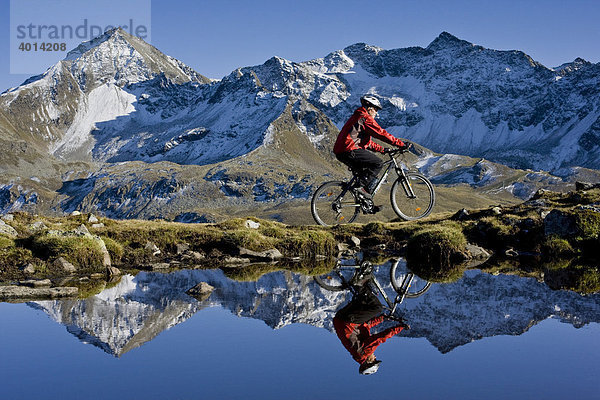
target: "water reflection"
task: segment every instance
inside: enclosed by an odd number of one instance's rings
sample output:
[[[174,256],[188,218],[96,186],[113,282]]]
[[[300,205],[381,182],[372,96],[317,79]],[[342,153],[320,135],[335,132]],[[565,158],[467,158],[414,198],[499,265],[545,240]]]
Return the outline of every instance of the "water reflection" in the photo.
[[[206,307],[220,306],[237,315],[261,320],[274,329],[297,323],[308,324],[334,332],[334,315],[351,297],[348,291],[333,292],[322,289],[311,277],[289,272],[275,272],[262,276],[255,282],[238,282],[227,278],[221,270],[177,271],[169,274],[143,272],[135,276],[125,276],[120,283],[96,296],[83,300],[38,301],[27,304],[45,312],[54,320],[66,326],[68,331],[84,342],[92,344],[113,355],[120,356],[154,338],[161,332],[183,322]],[[476,271],[467,271],[461,280],[448,284],[435,284],[423,296],[402,302],[400,313],[410,316],[411,329],[402,332],[402,336],[425,338],[442,353],[481,338],[499,335],[519,335],[541,321],[551,317],[579,328],[589,322],[600,322],[600,294],[583,296],[573,292],[552,290],[535,279],[504,275],[495,276]],[[184,293],[200,282],[206,282],[215,288],[208,299],[199,301]],[[389,280],[389,276],[381,276],[380,281]]]
[[[374,353],[377,347],[393,336],[398,334],[405,328],[409,328],[406,324],[398,321],[391,327],[373,334],[371,330],[380,325],[386,320],[392,320],[392,315],[383,313],[384,307],[366,282],[353,291],[353,296],[350,302],[338,311],[333,319],[333,323],[335,331],[342,344],[359,365],[359,374],[369,375],[377,372],[381,360],[377,359]]]

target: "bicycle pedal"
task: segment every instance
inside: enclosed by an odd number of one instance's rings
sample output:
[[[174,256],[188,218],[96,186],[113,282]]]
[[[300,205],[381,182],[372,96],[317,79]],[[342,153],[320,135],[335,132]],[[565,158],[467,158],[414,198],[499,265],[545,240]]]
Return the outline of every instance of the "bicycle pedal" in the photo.
[[[384,206],[382,205],[376,205],[372,207],[371,212],[373,214],[375,214],[383,210],[384,208]]]

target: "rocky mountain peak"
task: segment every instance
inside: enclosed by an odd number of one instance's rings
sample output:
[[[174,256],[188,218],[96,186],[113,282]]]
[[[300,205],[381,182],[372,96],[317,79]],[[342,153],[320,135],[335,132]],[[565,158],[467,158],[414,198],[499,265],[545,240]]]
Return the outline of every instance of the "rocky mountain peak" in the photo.
[[[453,35],[445,31],[430,43],[427,49],[433,51],[437,51],[446,49],[451,48],[471,48],[475,46],[474,44],[469,42],[465,40],[460,39]]]
[[[365,59],[370,57],[377,56],[383,49],[379,47],[370,45],[365,43],[357,43],[347,47],[342,50],[346,55],[352,59],[357,60]]]
[[[114,28],[91,40],[83,43],[68,53],[63,61],[69,65],[72,74],[79,82],[81,87],[89,90],[106,83],[113,83],[120,87],[152,79],[163,72],[165,77],[176,83],[183,83],[191,81],[202,83],[209,83],[209,79],[199,74],[190,67],[175,59],[164,54],[154,47],[140,38],[129,34],[121,28]]]
[[[121,28],[113,28],[94,38],[88,41],[83,42],[75,48],[68,52],[64,60],[75,60],[79,58],[89,51],[100,46],[104,43],[110,41],[114,41],[122,39],[126,41],[128,36],[132,36],[127,33]]]
[[[566,74],[571,73],[586,67],[593,65],[592,63],[582,58],[578,57],[574,61],[563,64],[560,66],[553,69],[561,74]]]

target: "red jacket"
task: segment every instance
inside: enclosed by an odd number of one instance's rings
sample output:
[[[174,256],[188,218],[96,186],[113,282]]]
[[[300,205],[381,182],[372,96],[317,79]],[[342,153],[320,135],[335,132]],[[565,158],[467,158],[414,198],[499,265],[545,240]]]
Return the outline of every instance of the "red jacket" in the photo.
[[[384,321],[383,315],[372,319],[362,324],[357,324],[344,321],[337,317],[332,320],[338,337],[344,346],[350,353],[354,359],[360,364],[365,362],[369,355],[373,354],[377,347],[391,337],[397,334],[403,330],[403,326],[398,326],[387,329],[375,335],[371,335],[370,329]]]
[[[367,149],[383,153],[384,148],[370,139],[373,137],[395,146],[401,147],[405,145],[401,140],[395,137],[380,127],[373,117],[372,118],[364,107],[360,107],[354,113],[341,130],[334,146],[333,153],[338,154],[358,149]]]

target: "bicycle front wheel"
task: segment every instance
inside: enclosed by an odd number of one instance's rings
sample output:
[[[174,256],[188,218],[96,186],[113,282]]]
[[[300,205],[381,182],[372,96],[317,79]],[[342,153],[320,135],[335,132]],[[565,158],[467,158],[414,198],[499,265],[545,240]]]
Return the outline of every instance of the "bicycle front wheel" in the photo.
[[[425,293],[430,288],[431,283],[417,276],[406,267],[406,262],[399,260],[390,268],[390,278],[392,285],[397,292],[402,295],[403,293],[408,298],[418,297]]]
[[[320,225],[327,226],[344,224],[354,222],[360,211],[360,204],[358,200],[352,192],[345,189],[346,183],[339,181],[326,182],[318,188],[312,197],[311,206],[311,210],[314,220]]]
[[[405,220],[415,220],[425,217],[430,214],[435,202],[435,195],[433,186],[429,180],[421,174],[413,172],[406,173],[406,179],[400,177],[394,182],[390,194],[390,198],[393,209],[398,216]]]

